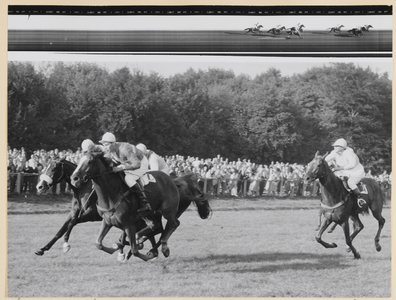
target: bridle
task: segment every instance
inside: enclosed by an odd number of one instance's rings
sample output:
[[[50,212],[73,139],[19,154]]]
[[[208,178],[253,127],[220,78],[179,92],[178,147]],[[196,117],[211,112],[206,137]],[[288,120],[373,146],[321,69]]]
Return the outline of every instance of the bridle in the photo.
[[[319,171],[319,169],[316,173],[315,171],[315,179],[320,179],[325,177],[331,174],[329,173],[325,172],[327,171],[322,172],[325,173],[320,175],[321,176],[316,176]],[[324,158],[322,158],[320,163],[318,165],[318,169],[319,167],[319,166],[323,164],[324,162],[323,163]]]

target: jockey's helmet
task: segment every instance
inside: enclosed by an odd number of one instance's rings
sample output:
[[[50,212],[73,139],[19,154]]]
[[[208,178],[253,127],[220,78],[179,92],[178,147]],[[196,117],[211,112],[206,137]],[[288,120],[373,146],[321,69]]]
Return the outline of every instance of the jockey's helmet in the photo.
[[[104,143],[114,143],[116,142],[116,138],[115,138],[114,134],[110,133],[111,132],[107,132],[103,135],[102,140],[98,141],[103,144]]]
[[[341,138],[342,139],[338,139],[333,145],[334,147],[337,146],[341,147],[345,149],[347,148],[347,143],[345,139]]]
[[[86,139],[82,142],[81,147],[83,153],[87,152],[90,148],[94,146],[94,142],[93,141],[89,139]]]
[[[144,144],[140,143],[141,144],[136,145],[136,148],[143,152],[143,154],[146,154],[147,150],[147,148]]]

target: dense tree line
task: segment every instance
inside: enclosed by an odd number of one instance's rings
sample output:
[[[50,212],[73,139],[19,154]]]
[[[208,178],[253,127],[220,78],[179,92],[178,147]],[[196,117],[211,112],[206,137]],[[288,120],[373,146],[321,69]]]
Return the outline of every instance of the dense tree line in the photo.
[[[307,163],[312,159],[316,150],[323,152],[331,150],[331,142],[343,136],[359,154],[365,166],[377,172],[391,167],[392,85],[387,73],[379,74],[350,63],[335,63],[328,66],[312,68],[303,73],[285,77],[276,69],[271,69],[253,78],[243,74],[236,76],[233,72],[220,69],[210,69],[206,71],[190,69],[182,74],[165,78],[156,73],[145,74],[141,71],[122,68],[112,72],[93,63],[57,63],[44,65],[38,70],[29,62],[8,62],[8,142],[11,147],[24,147],[30,150],[42,148],[76,149],[86,137],[97,142],[105,131],[113,131],[119,140],[134,143],[144,143],[161,155],[181,154],[202,157],[214,157],[219,154],[230,159],[247,158],[258,163],[268,163],[272,161]]]

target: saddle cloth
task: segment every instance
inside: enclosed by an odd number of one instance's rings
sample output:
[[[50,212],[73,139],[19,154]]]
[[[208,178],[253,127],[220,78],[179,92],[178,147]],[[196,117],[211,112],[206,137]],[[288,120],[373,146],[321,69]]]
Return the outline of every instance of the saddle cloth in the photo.
[[[127,184],[127,185],[131,187],[136,184],[136,181],[140,179],[141,184],[144,186],[150,183],[151,182],[156,182],[155,178],[150,174],[145,173],[149,170],[125,170],[125,181]]]

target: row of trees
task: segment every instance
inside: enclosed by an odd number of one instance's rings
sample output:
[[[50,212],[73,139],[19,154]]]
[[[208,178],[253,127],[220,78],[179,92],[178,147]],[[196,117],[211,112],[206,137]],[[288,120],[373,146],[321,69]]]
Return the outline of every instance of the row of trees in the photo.
[[[392,84],[386,73],[380,74],[373,72],[370,68],[364,69],[353,64],[335,63],[328,66],[312,68],[303,73],[285,77],[276,69],[270,69],[252,79],[246,75],[237,76],[231,71],[219,69],[210,69],[206,71],[190,69],[184,73],[165,78],[156,73],[145,74],[139,70],[124,68],[111,72],[93,63],[64,63],[44,64],[38,71],[30,62],[8,62],[8,144],[13,147],[24,147],[31,150],[42,148],[76,149],[86,137],[98,142],[105,131],[113,132],[118,140],[145,144],[161,155],[189,155],[207,158],[219,154],[230,159],[247,158],[258,163],[268,163],[272,161],[307,163],[313,158],[315,151],[331,151],[331,142],[343,136],[356,150],[366,166],[376,171],[389,170],[391,165],[392,91]]]

